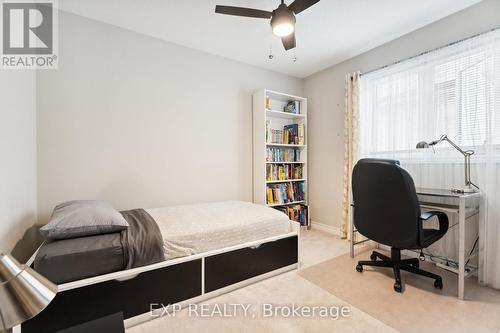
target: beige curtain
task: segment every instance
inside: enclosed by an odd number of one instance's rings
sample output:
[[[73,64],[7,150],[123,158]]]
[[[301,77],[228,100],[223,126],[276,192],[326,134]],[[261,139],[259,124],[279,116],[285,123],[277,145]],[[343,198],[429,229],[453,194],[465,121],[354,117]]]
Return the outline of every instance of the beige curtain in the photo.
[[[346,75],[345,106],[344,140],[345,144],[344,164],[343,201],[342,209],[341,232],[342,238],[347,238],[348,232],[350,215],[351,189],[351,178],[353,166],[356,161],[358,128],[359,102],[359,85],[360,73],[356,72],[351,74]]]

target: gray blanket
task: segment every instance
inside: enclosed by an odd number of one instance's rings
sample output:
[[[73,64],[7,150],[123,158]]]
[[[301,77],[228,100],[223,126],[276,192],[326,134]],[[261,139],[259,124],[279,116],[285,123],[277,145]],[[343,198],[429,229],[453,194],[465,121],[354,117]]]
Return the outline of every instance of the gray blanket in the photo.
[[[120,212],[128,222],[129,227],[121,232],[54,241],[43,245],[38,252],[34,262],[34,269],[53,282],[59,284],[123,270],[151,264],[164,260],[163,238],[160,231],[154,219],[143,208]]]
[[[120,212],[129,224],[129,228],[121,232],[121,240],[123,248],[124,256],[125,269],[138,267],[160,262],[165,260],[162,235],[154,219],[143,209],[132,209],[134,210],[122,211]]]

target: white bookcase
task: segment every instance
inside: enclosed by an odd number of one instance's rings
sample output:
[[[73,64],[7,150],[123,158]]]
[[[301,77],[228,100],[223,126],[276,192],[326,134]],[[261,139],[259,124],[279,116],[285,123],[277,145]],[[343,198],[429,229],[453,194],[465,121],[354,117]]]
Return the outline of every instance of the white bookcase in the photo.
[[[255,203],[267,205],[271,207],[282,207],[287,206],[291,207],[300,204],[308,207],[307,141],[307,99],[302,97],[287,94],[264,89],[253,94],[253,200]],[[273,203],[268,202],[268,187],[277,184],[285,184],[287,183],[292,184],[297,183],[301,183],[303,188],[303,200],[299,200],[287,202]],[[284,126],[294,124],[298,124],[303,130],[303,138],[301,144],[277,143],[270,141],[272,135],[268,135],[268,128],[276,130],[283,130]],[[267,166],[272,164],[290,168],[302,167],[302,175],[298,178],[282,180],[269,180],[267,177]],[[268,148],[290,152],[294,151],[299,153],[298,159],[276,160],[272,160],[268,159]],[[299,109],[298,114],[292,113],[284,112],[284,107],[290,102],[295,102]],[[310,226],[310,211],[308,211],[306,225]]]

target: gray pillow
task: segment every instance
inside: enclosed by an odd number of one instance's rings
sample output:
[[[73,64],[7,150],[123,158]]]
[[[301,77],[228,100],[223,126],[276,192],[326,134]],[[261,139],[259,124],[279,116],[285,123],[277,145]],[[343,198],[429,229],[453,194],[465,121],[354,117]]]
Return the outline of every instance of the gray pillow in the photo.
[[[79,200],[62,203],[55,207],[49,222],[39,230],[47,240],[65,239],[72,238],[117,232],[127,228],[128,224],[121,214],[108,203],[104,201],[90,200]]]

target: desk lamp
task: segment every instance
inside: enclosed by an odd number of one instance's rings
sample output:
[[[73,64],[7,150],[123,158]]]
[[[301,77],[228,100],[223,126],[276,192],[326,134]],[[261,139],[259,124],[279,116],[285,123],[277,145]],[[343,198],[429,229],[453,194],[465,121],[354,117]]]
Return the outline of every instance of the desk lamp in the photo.
[[[57,286],[27,266],[19,264],[12,256],[8,255],[0,254],[0,332],[3,332],[28,320],[40,313],[50,303],[57,293]]]
[[[428,147],[434,146],[444,141],[446,141],[451,145],[464,156],[465,180],[465,186],[460,189],[452,189],[452,192],[459,193],[474,193],[475,189],[473,188],[479,189],[475,184],[471,182],[470,175],[470,156],[474,154],[474,150],[468,150],[464,151],[452,141],[448,138],[446,134],[444,134],[437,140],[429,142],[421,141],[416,146],[417,149],[426,148],[430,148]]]

